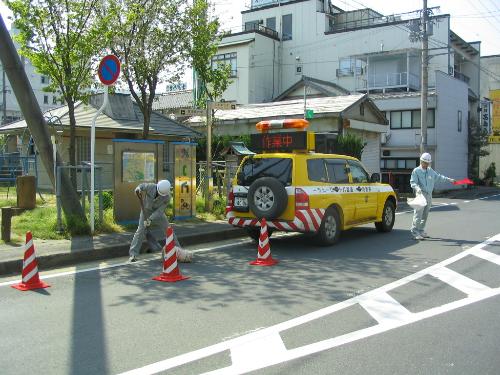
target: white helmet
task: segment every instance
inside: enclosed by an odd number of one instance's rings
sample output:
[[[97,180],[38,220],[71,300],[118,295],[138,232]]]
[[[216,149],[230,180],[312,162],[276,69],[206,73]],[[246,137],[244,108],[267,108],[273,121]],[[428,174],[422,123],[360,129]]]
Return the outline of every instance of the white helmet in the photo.
[[[423,153],[420,158],[420,160],[427,163],[431,163],[432,162],[432,158],[430,154],[428,153]]]
[[[166,196],[170,194],[171,184],[168,180],[160,180],[157,184],[157,188],[158,194],[162,196]]]

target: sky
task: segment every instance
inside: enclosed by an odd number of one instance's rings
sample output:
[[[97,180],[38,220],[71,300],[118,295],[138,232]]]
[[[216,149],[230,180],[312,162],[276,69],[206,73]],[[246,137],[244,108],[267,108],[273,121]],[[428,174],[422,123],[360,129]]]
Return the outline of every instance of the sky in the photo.
[[[440,10],[435,10],[434,14],[451,14],[451,29],[467,42],[481,41],[481,56],[500,55],[500,0],[428,0],[428,7],[440,6]],[[378,12],[387,15],[402,13],[420,9],[423,5],[423,0],[332,0],[332,4],[344,10],[351,10],[369,7]],[[219,18],[224,30],[242,30],[241,11],[250,9],[251,0],[211,0],[215,7],[215,13]],[[0,13],[10,29],[10,22],[6,19],[11,14],[4,2],[0,0]],[[190,88],[191,80],[189,75],[185,78]]]

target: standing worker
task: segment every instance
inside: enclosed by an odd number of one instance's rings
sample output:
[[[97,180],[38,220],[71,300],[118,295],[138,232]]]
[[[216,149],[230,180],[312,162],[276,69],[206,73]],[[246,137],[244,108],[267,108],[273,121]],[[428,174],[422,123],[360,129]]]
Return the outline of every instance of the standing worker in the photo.
[[[422,240],[429,237],[425,231],[425,227],[432,201],[432,191],[433,193],[435,183],[440,181],[454,183],[454,179],[442,175],[433,170],[430,166],[432,159],[431,155],[428,153],[423,153],[420,158],[420,166],[416,167],[412,172],[410,182],[411,187],[414,189],[416,195],[421,194],[425,197],[427,203],[425,207],[421,209],[415,209],[411,231],[413,237],[417,240]]]
[[[150,230],[152,226],[159,227],[164,235],[169,224],[166,216],[165,211],[170,201],[171,195],[170,191],[171,185],[168,180],[160,180],[157,184],[153,183],[142,183],[134,190],[140,202],[141,206],[141,210],[138,227],[131,244],[129,252],[130,257],[128,262],[136,262],[145,236],[152,251],[160,251],[161,247],[156,239]],[[180,245],[174,233],[174,239],[177,246]]]

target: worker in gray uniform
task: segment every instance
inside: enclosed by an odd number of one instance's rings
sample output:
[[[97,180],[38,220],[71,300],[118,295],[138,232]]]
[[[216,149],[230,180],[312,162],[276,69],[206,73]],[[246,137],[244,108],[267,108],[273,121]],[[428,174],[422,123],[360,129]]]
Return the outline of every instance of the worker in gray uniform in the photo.
[[[153,227],[159,227],[164,235],[169,224],[165,211],[170,201],[171,195],[170,191],[171,185],[168,180],[160,180],[157,184],[153,183],[142,183],[134,190],[141,204],[141,210],[138,227],[132,241],[129,252],[130,257],[128,262],[136,262],[145,236],[151,251],[160,251],[162,248],[150,230]],[[177,246],[180,245],[174,232],[174,240]]]
[[[428,153],[423,153],[420,158],[420,165],[413,170],[411,175],[410,184],[414,190],[416,195],[421,194],[425,197],[427,203],[425,207],[421,209],[415,209],[413,219],[411,230],[411,233],[416,240],[422,240],[430,236],[425,231],[425,227],[430,209],[432,205],[432,195],[434,188],[436,182],[444,182],[455,183],[454,179],[442,175],[433,170],[430,166],[432,161],[432,156]]]

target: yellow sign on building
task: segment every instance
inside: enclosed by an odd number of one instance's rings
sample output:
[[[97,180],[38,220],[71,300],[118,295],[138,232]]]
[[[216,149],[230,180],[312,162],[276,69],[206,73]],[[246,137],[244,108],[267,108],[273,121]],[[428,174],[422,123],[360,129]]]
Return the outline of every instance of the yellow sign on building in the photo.
[[[490,99],[492,102],[492,131],[493,135],[500,136],[500,90],[491,90],[490,93]]]

